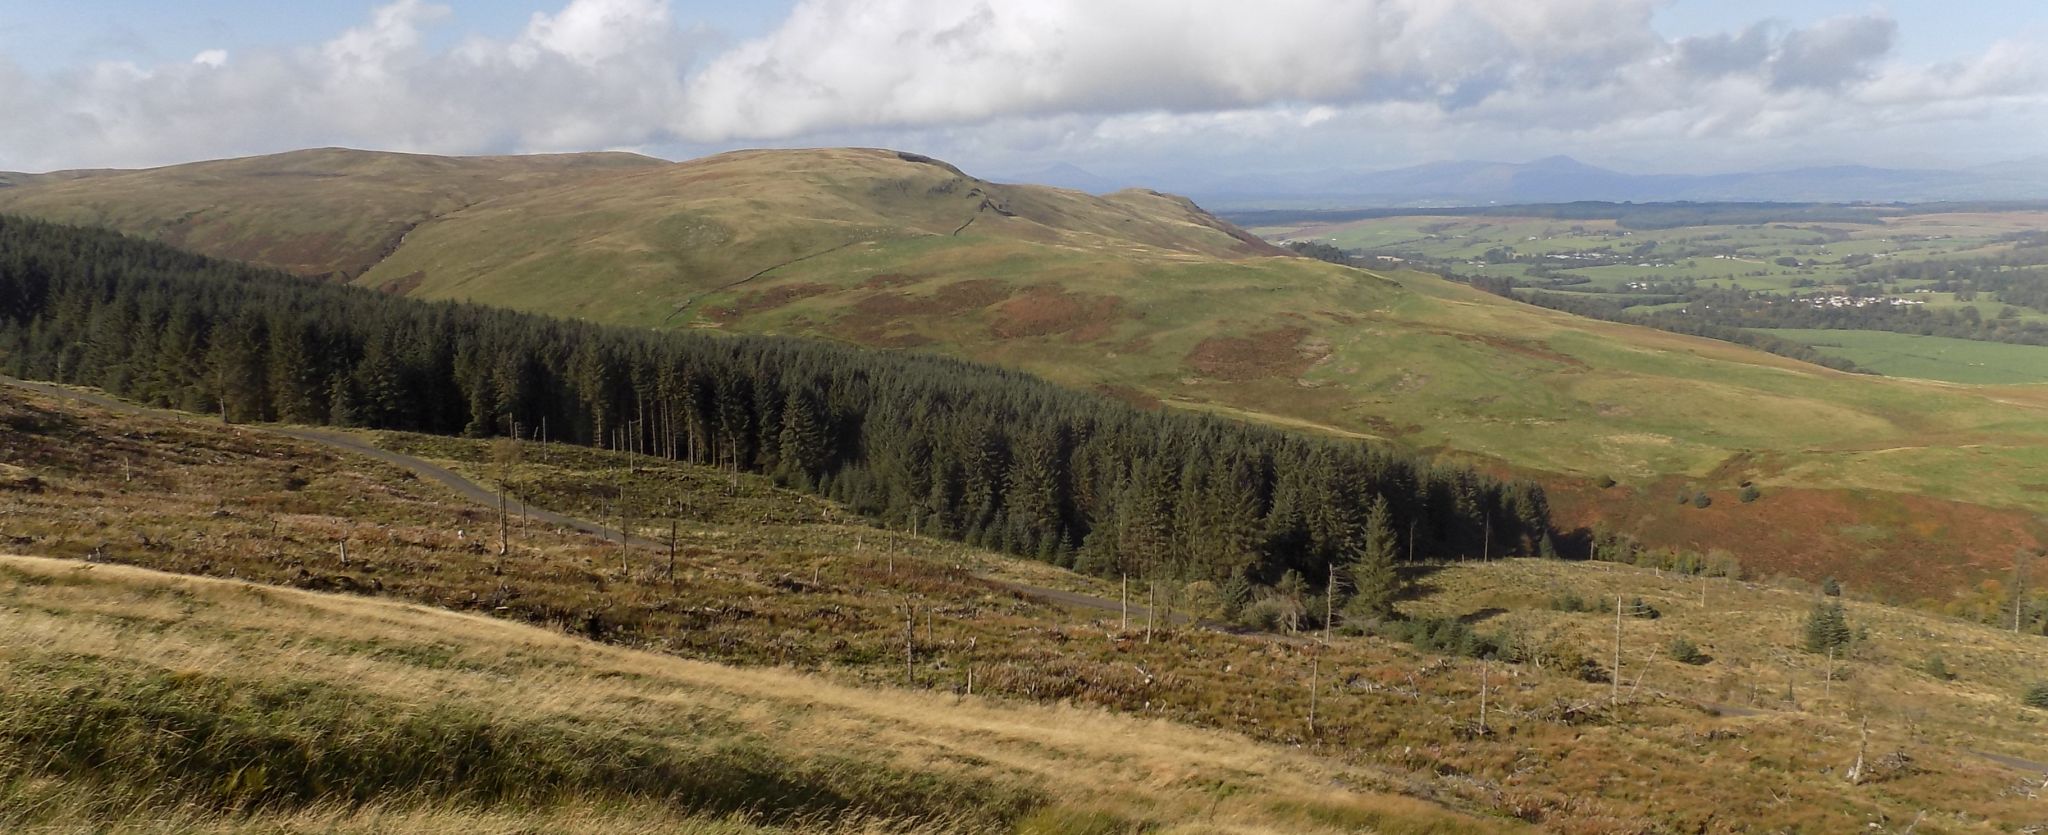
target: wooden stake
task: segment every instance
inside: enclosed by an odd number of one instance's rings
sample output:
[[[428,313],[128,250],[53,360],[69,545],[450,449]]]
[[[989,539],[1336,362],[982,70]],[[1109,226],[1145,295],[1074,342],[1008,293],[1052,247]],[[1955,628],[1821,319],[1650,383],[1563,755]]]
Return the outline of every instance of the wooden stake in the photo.
[[[1124,573],[1121,577],[1121,614],[1120,633],[1127,633],[1129,629],[1129,600],[1128,575]]]
[[[906,603],[906,612],[905,652],[906,674],[906,684],[914,683],[914,630],[915,608],[914,603]]]

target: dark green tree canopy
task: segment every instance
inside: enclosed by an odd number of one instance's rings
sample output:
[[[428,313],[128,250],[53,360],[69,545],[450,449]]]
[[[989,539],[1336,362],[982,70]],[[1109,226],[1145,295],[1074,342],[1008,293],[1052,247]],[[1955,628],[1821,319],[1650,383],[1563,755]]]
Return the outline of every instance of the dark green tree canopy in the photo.
[[[23,377],[93,385],[145,403],[218,414],[230,421],[284,420],[479,436],[520,433],[774,475],[885,522],[1110,573],[1272,583],[1290,569],[1319,582],[1336,564],[1378,579],[1406,552],[1429,558],[1544,552],[1551,535],[1543,490],[1355,442],[1303,436],[1208,416],[1141,409],[1016,372],[937,356],[880,352],[791,338],[715,336],[602,326],[463,304],[421,302],[214,260],[116,234],[0,216],[0,370]]]

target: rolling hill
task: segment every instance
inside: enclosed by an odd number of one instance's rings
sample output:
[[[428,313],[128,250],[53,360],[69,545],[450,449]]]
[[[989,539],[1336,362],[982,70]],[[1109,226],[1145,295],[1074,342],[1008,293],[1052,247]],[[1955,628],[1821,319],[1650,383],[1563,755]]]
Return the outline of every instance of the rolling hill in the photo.
[[[457,158],[328,148],[132,171],[93,170],[31,175],[0,174],[0,210],[82,225],[108,227],[212,255],[274,266],[305,275],[348,277],[360,273],[389,253],[411,228],[428,219],[495,196],[662,163],[656,159],[621,153]]]
[[[306,152],[327,176],[232,175],[292,168],[289,155],[0,188],[0,209],[74,219],[119,218],[132,229],[181,229],[179,217],[217,217],[220,236],[158,234],[194,248],[318,274],[399,241],[353,281],[426,299],[455,299],[630,325],[812,335],[877,347],[933,350],[1024,369],[1072,386],[1319,432],[1374,438],[1546,479],[1561,520],[1640,531],[1655,545],[1734,552],[1756,572],[1851,576],[1898,598],[1938,597],[2008,571],[2012,549],[2045,541],[2040,514],[2048,510],[2048,391],[2030,387],[1971,387],[1843,374],[1723,343],[1539,310],[1415,272],[1373,273],[1287,256],[1179,198],[1140,190],[1104,195],[990,183],[928,158],[885,150],[746,151],[671,165],[627,157],[447,161],[338,151]],[[294,219],[252,218],[262,243],[228,234],[247,210],[236,191],[325,207]],[[1761,501],[1737,501],[1743,483],[1762,486]],[[1710,507],[1674,503],[1706,492]]]

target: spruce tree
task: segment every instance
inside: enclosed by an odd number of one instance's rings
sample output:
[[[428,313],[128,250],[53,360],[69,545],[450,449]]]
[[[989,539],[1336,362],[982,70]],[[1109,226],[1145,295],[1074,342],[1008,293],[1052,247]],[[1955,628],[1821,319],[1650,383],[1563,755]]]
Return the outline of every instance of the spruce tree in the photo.
[[[1366,517],[1363,536],[1350,561],[1347,572],[1352,586],[1352,595],[1344,610],[1351,619],[1367,621],[1390,619],[1394,613],[1393,605],[1398,595],[1399,579],[1395,563],[1398,555],[1396,535],[1392,528],[1391,511],[1384,497],[1374,496]]]
[[[1853,639],[1854,633],[1847,621],[1844,609],[1840,603],[1821,602],[1816,604],[1810,611],[1805,623],[1805,644],[1809,652],[1826,653],[1832,649],[1838,650],[1846,647]]]
[[[806,390],[796,389],[791,391],[782,410],[782,423],[779,439],[781,474],[799,487],[810,488],[824,471],[828,453],[825,420],[814,397]]]

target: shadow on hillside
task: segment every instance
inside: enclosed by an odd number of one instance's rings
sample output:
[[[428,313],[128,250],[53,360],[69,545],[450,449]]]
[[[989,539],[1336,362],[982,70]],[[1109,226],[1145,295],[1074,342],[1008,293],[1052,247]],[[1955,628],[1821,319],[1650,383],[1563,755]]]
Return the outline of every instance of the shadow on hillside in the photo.
[[[1441,587],[1429,579],[1446,568],[1445,564],[1412,564],[1397,566],[1396,571],[1401,583],[1401,591],[1396,599],[1404,601],[1423,599],[1442,591]]]
[[[1470,626],[1484,622],[1500,615],[1506,614],[1509,610],[1498,607],[1487,607],[1458,616],[1457,620],[1461,623]]]

